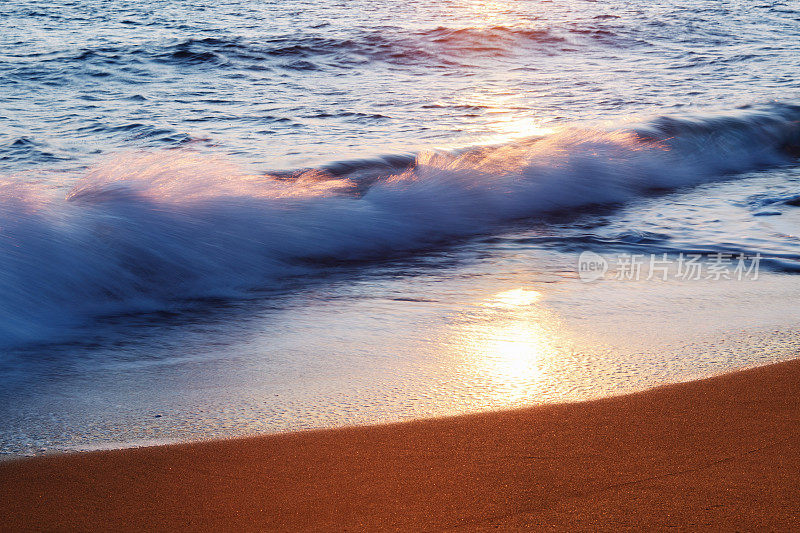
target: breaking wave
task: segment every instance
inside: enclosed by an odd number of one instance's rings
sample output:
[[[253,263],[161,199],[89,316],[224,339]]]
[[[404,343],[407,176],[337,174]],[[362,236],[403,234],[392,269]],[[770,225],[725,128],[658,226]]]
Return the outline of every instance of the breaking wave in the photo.
[[[567,128],[544,137],[497,146],[472,148],[455,153],[426,152],[409,161],[401,157],[278,174],[250,175],[229,161],[185,149],[118,155],[90,171],[65,195],[50,186],[9,178],[0,183],[0,345],[43,340],[74,325],[66,322],[111,313],[160,308],[176,300],[235,295],[270,284],[282,276],[302,273],[328,261],[369,260],[442,245],[452,238],[491,233],[498,225],[554,211],[564,212],[597,204],[618,204],[655,191],[693,185],[752,168],[787,163],[800,145],[800,107],[774,106],[766,110],[705,117],[661,118],[642,124],[609,129]]]

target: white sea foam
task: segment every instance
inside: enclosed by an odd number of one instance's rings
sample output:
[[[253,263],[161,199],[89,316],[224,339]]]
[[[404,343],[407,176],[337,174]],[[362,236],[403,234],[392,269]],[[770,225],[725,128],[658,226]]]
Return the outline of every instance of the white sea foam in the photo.
[[[231,162],[189,151],[170,151],[118,155],[95,167],[65,197],[39,184],[9,179],[0,184],[0,345],[42,340],[94,315],[165,306],[177,299],[234,295],[326,260],[368,260],[443,244],[450,238],[490,232],[499,224],[551,211],[563,211],[597,204],[620,203],[658,189],[671,189],[719,178],[727,174],[788,161],[787,148],[798,145],[798,109],[780,106],[769,111],[729,116],[659,120],[615,130],[565,129],[545,138],[455,153],[422,153],[408,169],[371,178],[368,184],[346,176],[335,178],[321,169],[297,173],[293,178],[249,175]]]

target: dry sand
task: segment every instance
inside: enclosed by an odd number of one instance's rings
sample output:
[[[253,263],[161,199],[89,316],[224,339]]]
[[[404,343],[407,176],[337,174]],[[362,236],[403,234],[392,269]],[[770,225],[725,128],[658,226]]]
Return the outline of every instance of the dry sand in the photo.
[[[441,530],[589,529],[652,528],[750,530],[797,530],[800,521],[800,361],[793,361],[701,381],[664,387],[637,394],[596,401],[379,426],[315,431],[222,441],[34,458],[0,463],[1,529],[94,530]]]

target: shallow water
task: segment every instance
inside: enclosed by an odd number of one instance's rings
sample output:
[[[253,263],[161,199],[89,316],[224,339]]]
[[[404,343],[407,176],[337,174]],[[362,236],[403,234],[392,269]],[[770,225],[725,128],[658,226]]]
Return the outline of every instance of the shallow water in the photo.
[[[800,270],[800,108],[798,68],[800,5],[796,2],[532,2],[193,2],[36,2],[11,0],[0,8],[0,316],[0,453],[26,453],[380,421],[604,396],[793,357],[797,351],[796,273]],[[633,256],[667,264],[663,278],[616,279]],[[604,277],[586,283],[580,253],[598,253],[611,267]],[[678,270],[691,255],[702,279],[685,279]],[[735,279],[739,258],[759,268]],[[723,256],[727,277],[713,278]]]

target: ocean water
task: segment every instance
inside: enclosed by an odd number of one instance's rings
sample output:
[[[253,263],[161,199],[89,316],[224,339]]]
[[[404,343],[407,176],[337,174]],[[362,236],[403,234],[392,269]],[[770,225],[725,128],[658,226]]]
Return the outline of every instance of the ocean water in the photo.
[[[0,441],[0,454],[37,453],[393,420],[600,397],[794,357],[798,351],[800,235],[800,2],[703,1],[327,2],[232,0],[170,2],[5,0],[0,8]],[[602,276],[586,269],[586,257],[606,264]]]

